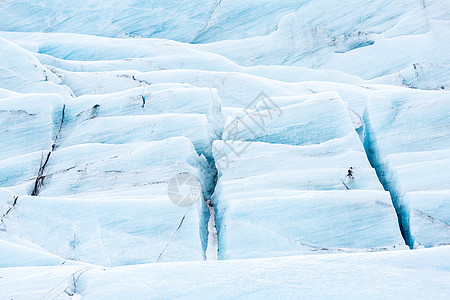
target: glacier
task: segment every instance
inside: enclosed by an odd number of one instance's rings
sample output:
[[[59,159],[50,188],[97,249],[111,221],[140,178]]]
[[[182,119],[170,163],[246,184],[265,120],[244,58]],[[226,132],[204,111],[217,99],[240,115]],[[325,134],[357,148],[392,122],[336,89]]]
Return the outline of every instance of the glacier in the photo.
[[[183,1],[17,1],[0,1],[0,264],[0,299],[175,299],[370,298],[448,298],[450,274],[450,155],[450,3],[442,0],[249,1],[217,0]]]

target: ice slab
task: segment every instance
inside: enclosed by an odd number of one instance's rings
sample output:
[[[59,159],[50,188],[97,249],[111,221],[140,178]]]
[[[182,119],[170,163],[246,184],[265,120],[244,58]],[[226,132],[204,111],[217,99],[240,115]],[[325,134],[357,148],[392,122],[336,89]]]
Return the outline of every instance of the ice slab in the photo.
[[[375,92],[370,96],[366,120],[366,147],[381,175],[381,179],[391,192],[396,207],[402,218],[404,229],[408,236],[408,241],[411,245],[416,247],[422,244],[428,246],[450,242],[445,218],[441,219],[433,217],[435,205],[445,202],[445,191],[450,188],[448,181],[450,162],[449,158],[450,144],[450,108],[448,100],[448,91],[434,91],[402,90],[404,91]],[[432,224],[439,224],[442,228],[442,235],[436,235],[436,229]],[[444,205],[443,211],[447,210]]]
[[[319,144],[300,146],[254,142],[230,141],[214,141],[213,148],[219,175],[213,198],[215,206],[219,237],[219,258],[228,259],[293,255],[301,253],[316,253],[346,251],[362,251],[400,248],[405,247],[400,231],[395,211],[388,193],[384,191],[362,148],[361,143],[354,131],[344,137],[329,140]],[[352,171],[352,179],[347,175],[350,167]]]
[[[450,243],[450,190],[443,190],[441,191],[430,191],[410,192],[405,195],[404,201],[409,217],[409,228],[412,242],[416,245],[422,245],[426,247],[430,247]]]
[[[220,137],[214,133],[205,115],[199,114],[161,114],[159,115],[129,116],[101,117],[93,117],[75,126],[73,130],[66,130],[62,132],[65,136],[59,145],[61,147],[65,147],[88,143],[120,144],[141,142],[158,141],[173,137],[178,137],[183,136],[189,138],[194,145],[199,154],[204,154],[207,158],[212,158],[211,147],[212,141]]]
[[[239,193],[245,185],[250,189],[261,190],[272,188],[283,189],[315,190],[346,189],[364,189],[383,190],[362,149],[362,145],[353,133],[343,138],[331,140],[317,145],[299,146],[276,144],[258,142],[224,141],[215,141],[213,145],[214,156],[219,174],[219,179],[216,189],[216,193]],[[348,171],[352,167],[353,179],[349,181]]]
[[[63,112],[64,103],[62,98],[56,94],[26,94],[0,99],[0,160],[7,159],[17,156],[39,151],[50,151],[53,144],[61,123]]]
[[[163,196],[158,196],[150,194],[142,194],[137,196],[115,197],[111,196],[107,199],[95,198],[82,199],[78,198],[44,197],[20,196],[13,212],[5,222],[7,233],[11,236],[24,238],[54,254],[66,259],[91,263],[106,266],[126,265],[160,261],[178,261],[203,260],[205,245],[199,229],[203,225],[200,220],[204,210],[201,198],[190,207],[180,207],[171,202],[167,195]],[[48,263],[55,262],[55,258],[41,255],[42,264],[47,259]],[[8,255],[2,251],[2,255]],[[25,250],[21,250],[25,256]],[[30,266],[32,262],[30,257]]]
[[[1,51],[0,60],[0,88],[7,89],[17,92],[24,93],[58,93],[67,99],[71,97],[70,89],[64,86],[59,85],[61,80],[40,63],[39,60],[28,51],[18,46],[7,40],[0,38],[0,47]]]
[[[273,143],[299,145],[318,144],[336,138],[341,138],[353,132],[356,139],[357,137],[344,104],[340,98],[313,99],[297,104],[265,110],[255,110],[239,120],[228,118],[223,134],[223,140],[230,140],[255,141]]]
[[[3,297],[17,299],[38,299],[44,297],[54,297],[59,294],[59,299],[69,299],[79,297],[86,299],[136,298],[157,297],[165,299],[181,298],[192,299],[221,297],[247,299],[262,298],[296,298],[300,294],[308,298],[350,298],[379,299],[381,290],[384,297],[391,298],[427,298],[446,299],[448,294],[450,250],[448,246],[429,249],[368,253],[334,254],[315,256],[280,257],[267,259],[235,260],[212,262],[195,262],[150,264],[102,269],[89,266],[71,266],[28,268],[3,268],[0,286]],[[78,279],[75,288],[73,284],[73,276]],[[75,296],[68,296],[65,290]],[[111,282],[119,283],[112,286]]]
[[[445,91],[425,91],[406,89],[394,91],[381,91],[372,93],[369,97],[367,121],[370,127],[368,130],[371,137],[369,142],[375,145],[369,145],[370,148],[374,148],[379,161],[385,160],[387,155],[402,152],[407,152],[428,151],[446,149],[450,148],[450,107],[448,101],[449,93]]]
[[[351,111],[356,114],[360,124],[366,106],[368,93],[373,89],[377,89],[374,84],[370,87],[323,81],[310,81],[298,82],[293,79],[287,82],[277,80],[271,76],[262,77],[238,72],[225,72],[198,70],[165,70],[150,72],[126,71],[74,72],[53,68],[52,70],[63,79],[63,84],[70,86],[76,95],[99,94],[112,93],[137,87],[142,88],[149,85],[155,85],[159,83],[187,83],[199,87],[204,87],[217,89],[220,98],[224,106],[251,109],[255,107],[261,92],[271,98],[284,97],[299,97],[328,92],[338,93]]]
[[[215,89],[204,88],[200,88],[185,84],[172,84],[155,84],[148,86],[127,90],[112,94],[96,95],[87,95],[78,97],[68,102],[65,115],[67,120],[72,123],[79,123],[90,118],[101,116],[144,115],[169,114],[205,114],[209,122],[213,127],[216,134],[220,134],[223,126],[223,118],[221,108],[221,102]]]
[[[253,110],[237,111],[236,118],[227,118],[222,141],[214,142],[213,149],[219,176],[213,199],[215,206],[219,237],[219,257],[226,259],[278,256],[312,252],[343,251],[404,247],[395,211],[388,193],[384,191],[366,156],[345,105],[336,93],[307,97],[297,104],[290,104],[301,99],[279,98],[282,107],[268,103],[258,103]]]
[[[59,257],[46,252],[37,250],[6,241],[0,239],[0,245],[1,249],[0,256],[0,268],[22,267],[41,266],[56,266],[60,265],[65,261]]]
[[[46,159],[48,152],[46,151],[42,151],[38,152],[34,152],[29,154],[14,157],[0,161],[0,187],[7,187],[19,195],[27,194],[31,194],[40,167]]]

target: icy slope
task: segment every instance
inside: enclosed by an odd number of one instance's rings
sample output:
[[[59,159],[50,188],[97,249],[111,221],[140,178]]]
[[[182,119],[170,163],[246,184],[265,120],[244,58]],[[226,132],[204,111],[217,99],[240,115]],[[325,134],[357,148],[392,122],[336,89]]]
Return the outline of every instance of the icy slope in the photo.
[[[90,266],[70,266],[31,268],[3,268],[0,283],[0,290],[6,298],[19,299],[78,299],[122,299],[126,298],[145,299],[151,298],[170,299],[178,298],[189,299],[272,299],[277,298],[296,299],[300,296],[310,299],[347,299],[352,298],[379,299],[381,294],[386,299],[411,298],[423,298],[444,299],[448,298],[448,283],[450,279],[449,246],[425,250],[310,256],[300,256],[280,258],[208,262],[167,263],[120,267],[109,269],[94,268]]]
[[[278,256],[318,252],[349,251],[353,248],[361,249],[376,248],[393,248],[404,245],[397,223],[395,212],[388,194],[384,192],[364,153],[362,145],[341,100],[331,93],[297,104],[267,109],[259,102],[255,110],[238,119],[228,118],[223,135],[224,142],[216,141],[213,146],[219,177],[213,198],[217,213],[216,217],[219,237],[219,258],[226,259]],[[263,98],[260,102],[274,104],[271,99]]]

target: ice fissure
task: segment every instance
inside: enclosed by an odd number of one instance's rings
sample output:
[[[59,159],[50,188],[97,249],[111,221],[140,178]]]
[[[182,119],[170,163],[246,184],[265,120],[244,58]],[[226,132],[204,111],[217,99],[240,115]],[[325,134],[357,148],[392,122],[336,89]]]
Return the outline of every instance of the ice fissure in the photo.
[[[212,177],[210,180],[211,183],[206,201],[206,205],[208,209],[208,218],[206,222],[207,224],[206,228],[207,232],[207,247],[205,253],[206,260],[217,260],[219,251],[219,239],[216,220],[216,210],[212,198],[217,184],[218,176],[218,171],[215,164],[215,160],[214,159],[210,162],[212,173],[211,171]]]
[[[373,146],[375,142],[372,134],[370,121],[366,110],[363,116],[365,132],[364,133],[364,142],[363,142],[367,157],[371,165],[375,170],[378,178],[384,189],[389,192],[391,199],[395,209],[398,220],[398,224],[403,238],[406,244],[411,248],[412,248],[411,242],[409,236],[408,218],[402,213],[402,208],[399,202],[399,196],[398,192],[396,188],[386,177],[386,173],[388,172],[382,164],[379,159]]]
[[[44,184],[45,176],[44,174],[48,163],[53,152],[56,148],[60,135],[64,122],[66,105],[63,105],[60,122],[52,145],[51,144],[51,149],[44,158],[44,154],[41,158],[41,161],[36,178],[33,189],[31,193],[31,196],[38,196],[39,192],[43,185]]]

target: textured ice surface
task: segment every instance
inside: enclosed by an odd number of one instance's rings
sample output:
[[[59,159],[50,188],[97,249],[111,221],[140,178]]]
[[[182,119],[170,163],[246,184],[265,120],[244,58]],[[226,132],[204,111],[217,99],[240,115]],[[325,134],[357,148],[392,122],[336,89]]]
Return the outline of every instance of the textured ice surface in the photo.
[[[59,93],[66,98],[70,97],[70,89],[64,86],[58,85],[61,81],[60,79],[41,64],[38,59],[26,50],[0,37],[0,47],[1,51],[0,58],[0,88],[12,90],[17,92],[30,93],[37,93],[54,92]]]
[[[0,2],[0,110],[0,299],[229,298],[334,298],[447,298],[449,280],[448,247],[434,247],[449,244],[449,87],[450,78],[449,33],[450,7],[447,1],[332,0],[328,1],[140,1],[130,0],[102,2],[8,1]],[[202,197],[191,208],[176,206],[168,197],[168,184],[176,175],[192,174],[203,186]],[[413,248],[433,247],[410,251],[384,251],[406,248],[399,230]],[[343,253],[338,255],[294,256],[299,254]],[[221,263],[200,261],[216,258],[225,259]],[[206,206],[214,190],[213,208]]]
[[[219,224],[225,224],[219,228],[220,234],[220,255],[222,259],[263,257],[272,257],[305,253],[341,251],[350,250],[344,248],[390,248],[402,245],[403,240],[397,227],[397,220],[394,209],[386,192],[364,191],[305,191],[293,190],[288,193],[261,189],[259,192],[228,195],[225,190],[221,194],[220,200],[227,203],[219,206]]]
[[[220,137],[223,124],[223,119],[220,101],[215,90],[204,88],[196,88],[188,85],[174,84],[159,84],[150,86],[128,90],[112,94],[98,95],[87,95],[75,98],[67,103],[65,112],[64,127],[61,134],[65,138],[59,145],[63,147],[85,143],[105,143],[118,144],[162,140],[170,137],[185,136],[189,138],[199,152],[211,157],[211,145],[213,140]]]
[[[2,250],[0,253],[0,268],[22,267],[41,266],[56,266],[61,264],[64,260],[56,255],[24,246],[13,243],[8,241],[0,240],[0,246]]]
[[[90,266],[72,266],[25,268],[3,268],[0,289],[6,298],[23,299],[61,296],[57,299],[71,299],[79,297],[83,299],[142,298],[155,297],[165,299],[183,298],[188,299],[210,298],[271,299],[280,297],[289,298],[296,298],[301,295],[311,299],[336,298],[352,298],[379,299],[381,293],[386,298],[410,297],[447,299],[450,265],[449,246],[411,251],[401,251],[370,253],[336,254],[313,256],[300,256],[265,259],[235,260],[216,262],[195,262],[150,264],[103,269]],[[78,278],[75,287],[73,277]],[[75,296],[68,296],[65,290]]]
[[[26,196],[20,197],[18,207],[10,217],[6,225],[9,236],[19,236],[64,259],[94,263],[98,265],[107,266],[127,265],[160,261],[178,261],[203,260],[203,248],[200,233],[200,216],[202,212],[201,202],[189,207],[180,207],[173,204],[166,195],[159,196],[143,192],[136,195],[130,193],[126,196],[111,196],[107,199],[100,199],[101,195],[96,194],[100,197],[81,199],[77,198],[43,197],[32,197]],[[50,256],[48,264],[51,264]]]
[[[139,88],[121,91],[113,94],[95,95],[87,95],[78,97],[68,102],[66,110],[67,121],[79,123],[88,119],[101,116],[123,116],[175,114],[204,114],[217,134],[221,132],[223,125],[223,118],[221,110],[221,103],[216,90],[212,89],[195,87],[187,84],[177,84],[170,83],[166,84],[155,84]]]
[[[225,125],[225,129],[223,135],[224,140],[258,141],[271,143],[299,145],[318,144],[336,138],[341,138],[354,131],[343,102],[340,98],[327,98],[323,99],[316,99],[298,104],[266,109],[258,107],[254,111],[247,114],[240,119],[229,118]]]
[[[189,138],[199,152],[211,158],[211,144],[214,139],[218,138],[213,131],[205,116],[198,114],[160,114],[162,115],[139,116],[95,117],[80,124],[71,132],[67,132],[67,137],[61,144],[62,147],[75,145],[85,143],[102,143],[117,144],[163,140],[172,137],[184,136]]]
[[[8,187],[18,194],[31,194],[40,167],[43,163],[48,155],[48,151],[40,151],[10,158],[0,161],[0,187]]]
[[[409,215],[409,226],[411,237],[418,243],[427,247],[442,244],[450,244],[450,207],[449,203],[450,195],[450,190],[442,190],[440,191],[430,191],[410,192],[405,195],[404,202]]]
[[[69,86],[77,96],[95,93],[113,93],[120,89],[121,85],[125,88],[140,87],[162,83],[188,83],[192,85],[217,89],[223,106],[227,107],[254,108],[258,96],[262,91],[271,98],[284,97],[304,97],[310,94],[318,98],[322,98],[314,94],[325,92],[338,92],[343,101],[347,103],[350,109],[356,114],[358,119],[362,119],[363,113],[366,106],[369,90],[382,88],[377,86],[364,87],[341,83],[314,81],[296,82],[297,80],[285,82],[248,74],[235,72],[224,72],[197,70],[165,70],[141,73],[136,71],[72,72],[54,69],[63,79],[63,83]],[[328,99],[335,98],[336,93]]]
[[[327,97],[308,100],[298,104],[274,108],[259,106],[239,119],[228,117],[223,136],[224,140],[213,143],[213,149],[219,176],[214,195],[219,237],[219,258],[226,259],[278,256],[312,252],[347,251],[351,249],[390,248],[404,245],[397,223],[397,218],[388,194],[383,191],[374,171],[369,163],[343,103],[340,99]]]
[[[449,93],[445,91],[428,91],[405,90],[401,91],[389,91],[373,93],[370,98],[366,117],[367,129],[366,146],[380,170],[381,178],[393,193],[395,203],[403,217],[405,229],[408,232],[411,244],[430,246],[442,243],[449,243],[447,212],[450,206],[448,172],[450,165],[450,110]]]
[[[0,133],[1,137],[0,142],[0,160],[39,151],[49,151],[58,132],[62,117],[62,112],[64,104],[62,98],[57,94],[24,94],[11,97],[0,99]]]

